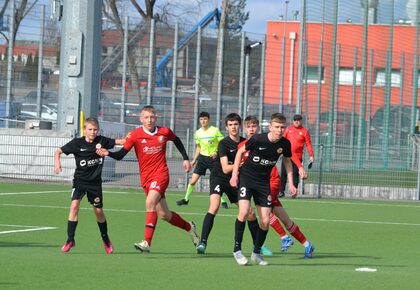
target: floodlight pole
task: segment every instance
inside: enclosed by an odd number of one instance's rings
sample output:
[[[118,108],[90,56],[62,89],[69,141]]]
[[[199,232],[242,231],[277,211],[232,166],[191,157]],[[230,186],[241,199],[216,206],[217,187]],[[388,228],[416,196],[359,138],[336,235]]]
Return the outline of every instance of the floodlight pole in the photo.
[[[262,45],[262,42],[256,42],[245,46],[245,69],[244,84],[244,88],[243,93],[244,91],[243,111],[243,117],[247,116],[248,98],[248,93],[249,73],[249,57],[252,50],[252,49]]]

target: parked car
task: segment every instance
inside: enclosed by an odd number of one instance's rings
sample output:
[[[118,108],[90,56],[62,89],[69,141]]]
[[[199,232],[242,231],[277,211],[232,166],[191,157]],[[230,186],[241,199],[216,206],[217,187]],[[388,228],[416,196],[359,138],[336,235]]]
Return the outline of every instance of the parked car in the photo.
[[[37,106],[36,104],[28,103],[23,103],[21,106],[20,112],[17,119],[21,120],[36,119],[37,117]],[[42,105],[41,114],[41,118],[39,119],[46,121],[50,121],[54,123],[56,123],[57,119],[57,113],[58,111],[57,104],[44,104]]]
[[[52,103],[57,104],[58,102],[58,93],[55,91],[41,91],[41,102],[44,104],[50,104]],[[36,104],[37,102],[37,91],[33,90],[35,91],[31,91],[24,97],[24,101],[22,102],[29,104]]]

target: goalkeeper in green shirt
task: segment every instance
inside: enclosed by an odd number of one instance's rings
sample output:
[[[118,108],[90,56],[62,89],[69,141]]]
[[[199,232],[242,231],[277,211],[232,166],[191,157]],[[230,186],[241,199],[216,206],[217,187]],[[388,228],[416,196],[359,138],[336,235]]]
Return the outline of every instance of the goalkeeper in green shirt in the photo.
[[[224,137],[218,128],[209,125],[210,115],[206,112],[201,112],[198,118],[201,128],[196,131],[195,136],[196,146],[197,144],[196,150],[191,165],[195,167],[191,178],[189,182],[185,196],[182,200],[177,201],[177,205],[188,205],[190,194],[194,191],[195,185],[201,176],[206,174],[207,168],[211,171],[216,160],[219,141],[223,139]],[[222,196],[221,202],[223,208],[229,208],[226,201]]]

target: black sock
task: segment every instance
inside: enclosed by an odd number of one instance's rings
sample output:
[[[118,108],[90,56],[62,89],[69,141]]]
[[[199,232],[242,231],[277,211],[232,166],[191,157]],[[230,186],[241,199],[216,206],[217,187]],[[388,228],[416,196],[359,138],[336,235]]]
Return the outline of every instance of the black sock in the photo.
[[[208,237],[212,229],[214,221],[215,215],[211,214],[212,213],[207,212],[203,221],[202,233],[201,238],[201,242],[207,245],[207,243]]]
[[[251,234],[253,242],[253,245],[255,245],[256,241],[257,232],[259,227],[258,220],[256,219],[252,221],[250,221],[248,220],[247,222],[249,230]]]
[[[108,243],[109,242],[109,238],[107,232],[107,223],[106,219],[103,223],[97,222],[98,225],[100,230],[101,236],[104,242]]]
[[[245,227],[245,222],[242,222],[237,219],[236,218],[235,227],[235,238],[234,236],[235,241],[234,248],[234,252],[241,250],[241,244],[243,239],[243,235]]]
[[[67,242],[74,241],[74,238],[76,229],[78,222],[79,221],[68,221],[67,231],[68,235],[68,237]]]
[[[257,237],[256,236],[256,241],[253,252],[259,254],[260,254],[261,250],[261,248],[263,245],[265,241],[268,231],[269,230],[264,230],[260,228],[258,228]]]

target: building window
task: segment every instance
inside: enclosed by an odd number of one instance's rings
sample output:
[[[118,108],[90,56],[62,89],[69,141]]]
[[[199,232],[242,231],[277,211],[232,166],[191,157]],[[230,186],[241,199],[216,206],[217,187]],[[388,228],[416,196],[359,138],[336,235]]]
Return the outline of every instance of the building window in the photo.
[[[385,68],[377,68],[379,69],[375,69],[375,85],[378,86],[385,86],[386,84],[386,72]],[[392,69],[391,74],[391,86],[394,87],[399,87],[401,82],[401,80],[400,69]]]
[[[353,85],[353,81],[354,69],[350,67],[340,67],[339,70],[339,79],[338,81],[340,85]],[[360,85],[361,84],[361,80],[362,72],[360,68],[357,68],[356,71],[356,85]]]
[[[304,83],[309,84],[318,84],[319,72],[319,66],[307,66],[304,71]],[[322,67],[321,70],[321,83],[324,83],[324,67]]]

